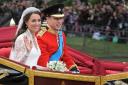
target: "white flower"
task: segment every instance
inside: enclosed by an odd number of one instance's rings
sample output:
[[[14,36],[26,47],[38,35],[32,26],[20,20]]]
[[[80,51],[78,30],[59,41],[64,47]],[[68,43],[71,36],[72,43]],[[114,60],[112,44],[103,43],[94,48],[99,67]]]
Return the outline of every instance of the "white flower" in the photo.
[[[67,71],[66,64],[64,62],[60,61],[49,61],[51,62],[47,63],[47,67],[54,71],[58,71],[62,72]]]

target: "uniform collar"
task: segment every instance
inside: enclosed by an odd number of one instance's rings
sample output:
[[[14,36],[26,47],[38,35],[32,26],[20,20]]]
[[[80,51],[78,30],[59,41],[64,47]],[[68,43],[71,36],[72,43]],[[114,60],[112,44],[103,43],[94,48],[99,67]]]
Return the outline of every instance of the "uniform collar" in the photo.
[[[48,33],[49,32],[53,34],[58,34],[56,33],[58,32],[53,29],[48,25],[47,24],[48,29]]]

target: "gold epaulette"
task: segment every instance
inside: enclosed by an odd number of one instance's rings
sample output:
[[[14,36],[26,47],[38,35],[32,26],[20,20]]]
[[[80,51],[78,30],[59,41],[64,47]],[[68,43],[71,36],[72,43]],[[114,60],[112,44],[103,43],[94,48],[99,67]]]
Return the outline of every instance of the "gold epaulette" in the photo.
[[[37,36],[43,36],[43,34],[47,31],[46,27],[41,27],[41,29],[38,33]]]

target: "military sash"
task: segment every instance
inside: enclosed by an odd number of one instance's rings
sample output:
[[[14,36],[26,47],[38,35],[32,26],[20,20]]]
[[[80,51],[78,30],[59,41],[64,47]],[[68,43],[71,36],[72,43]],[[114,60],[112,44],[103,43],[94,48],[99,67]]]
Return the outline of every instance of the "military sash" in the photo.
[[[59,45],[57,46],[59,46],[56,52],[50,57],[50,61],[59,61],[59,60],[63,53],[63,38],[62,31],[59,31],[58,38],[59,41],[58,42]]]

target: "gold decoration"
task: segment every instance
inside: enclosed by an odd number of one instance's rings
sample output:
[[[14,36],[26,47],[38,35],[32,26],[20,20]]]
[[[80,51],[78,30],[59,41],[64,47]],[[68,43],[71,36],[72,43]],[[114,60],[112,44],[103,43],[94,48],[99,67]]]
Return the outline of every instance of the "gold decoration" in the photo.
[[[38,33],[37,36],[41,36],[47,31],[46,27],[41,27],[41,29]]]

